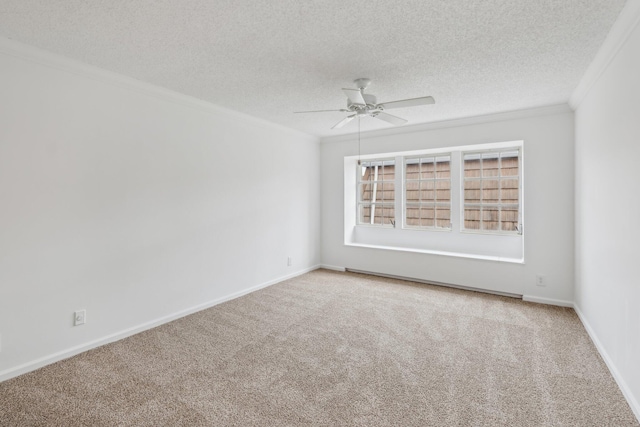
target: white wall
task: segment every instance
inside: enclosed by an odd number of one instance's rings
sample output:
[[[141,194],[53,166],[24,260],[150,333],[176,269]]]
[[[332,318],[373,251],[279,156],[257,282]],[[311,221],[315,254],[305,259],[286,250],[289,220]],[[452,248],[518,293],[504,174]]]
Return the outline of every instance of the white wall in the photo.
[[[343,205],[344,157],[358,154],[357,136],[326,138],[321,145],[322,229],[322,264],[505,292],[526,295],[529,299],[570,305],[573,299],[573,200],[574,180],[573,159],[574,153],[573,114],[568,107],[559,106],[534,110],[434,125],[417,126],[409,128],[364,134],[362,140],[362,154],[369,154],[520,140],[524,140],[525,264],[519,264],[427,254],[344,246]],[[537,273],[546,277],[547,287],[534,286]]]
[[[46,360],[100,339],[316,266],[320,262],[319,145],[316,139],[169,92],[3,41],[0,45],[0,253],[0,381]],[[87,309],[87,325],[72,327],[72,313],[81,308]],[[287,267],[287,256],[293,257],[293,267]]]
[[[640,184],[640,40],[640,28],[636,21],[635,29],[583,99],[576,111],[576,300],[577,308],[636,413],[640,419],[640,279],[639,268],[640,250],[638,245],[640,241],[640,198],[638,188]]]

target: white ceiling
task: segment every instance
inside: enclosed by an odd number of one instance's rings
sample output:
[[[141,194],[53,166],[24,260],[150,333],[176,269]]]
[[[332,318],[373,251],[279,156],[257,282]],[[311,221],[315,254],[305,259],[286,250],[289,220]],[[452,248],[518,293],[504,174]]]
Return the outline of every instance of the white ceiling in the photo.
[[[264,119],[322,137],[356,132],[356,121],[339,130],[330,130],[346,113],[291,114],[294,110],[343,109],[347,101],[340,88],[351,87],[354,78],[367,77],[374,81],[367,92],[377,95],[379,102],[430,95],[435,97],[436,105],[394,110],[393,114],[409,119],[409,125],[566,102],[624,5],[625,0],[349,0],[302,1],[298,0],[0,0],[0,35]],[[362,120],[363,131],[391,126],[387,123],[373,119]]]

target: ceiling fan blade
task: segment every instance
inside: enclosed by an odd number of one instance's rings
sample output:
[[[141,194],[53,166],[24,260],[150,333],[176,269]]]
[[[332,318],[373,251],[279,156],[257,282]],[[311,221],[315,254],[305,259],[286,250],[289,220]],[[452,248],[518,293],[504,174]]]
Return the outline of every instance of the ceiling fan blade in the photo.
[[[322,110],[304,111],[298,111],[294,112],[295,114],[300,113],[307,113],[326,112],[349,112],[349,110],[344,109],[341,109],[337,110]]]
[[[348,116],[339,122],[330,129],[335,129],[343,127],[345,125],[351,121],[356,117],[356,113],[352,115]]]
[[[422,97],[402,100],[383,103],[378,105],[379,106],[385,109],[400,108],[410,107],[424,105],[434,104],[435,102],[434,98],[430,96],[425,96],[427,97]]]
[[[364,99],[360,90],[358,89],[348,89],[342,88],[343,92],[344,92],[351,102],[352,104],[365,105],[366,105],[366,101]]]
[[[378,113],[373,116],[375,117],[382,120],[383,120],[396,126],[399,126],[404,124],[407,123],[407,120],[382,112]]]

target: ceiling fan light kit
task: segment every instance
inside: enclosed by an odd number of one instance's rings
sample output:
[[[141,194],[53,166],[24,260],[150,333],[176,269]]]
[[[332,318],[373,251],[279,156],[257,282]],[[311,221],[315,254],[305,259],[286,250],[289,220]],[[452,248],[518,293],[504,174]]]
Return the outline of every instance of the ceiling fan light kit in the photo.
[[[407,120],[384,112],[386,109],[414,107],[424,105],[435,104],[434,98],[429,96],[393,101],[378,104],[376,96],[364,93],[365,89],[370,85],[371,80],[367,78],[359,78],[353,81],[357,89],[345,88],[342,89],[347,97],[347,109],[329,110],[299,111],[294,113],[338,112],[347,112],[351,114],[346,117],[332,127],[332,129],[341,128],[351,121],[356,117],[360,118],[366,116],[373,117],[389,123],[395,126],[399,126],[407,123]]]

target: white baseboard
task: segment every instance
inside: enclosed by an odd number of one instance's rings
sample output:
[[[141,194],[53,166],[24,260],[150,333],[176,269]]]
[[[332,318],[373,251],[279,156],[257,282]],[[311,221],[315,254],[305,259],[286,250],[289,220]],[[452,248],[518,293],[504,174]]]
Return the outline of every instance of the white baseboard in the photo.
[[[114,342],[177,319],[214,306],[219,304],[245,295],[280,282],[287,280],[320,268],[320,265],[313,266],[257,285],[181,311],[135,326],[77,346],[54,353],[0,372],[0,382],[4,381],[35,370],[48,365],[109,343]]]
[[[549,298],[539,297],[528,295],[523,295],[522,297],[523,301],[525,301],[543,304],[559,306],[564,307],[568,307],[573,308],[575,304],[571,301],[562,300]]]
[[[636,417],[640,423],[640,405],[634,396],[623,378],[620,374],[612,360],[584,315],[581,311],[578,305],[574,303],[573,307],[588,334],[605,363]]]
[[[318,268],[332,270],[341,272],[345,272],[346,271],[345,267],[336,266],[324,264],[321,264]]]

